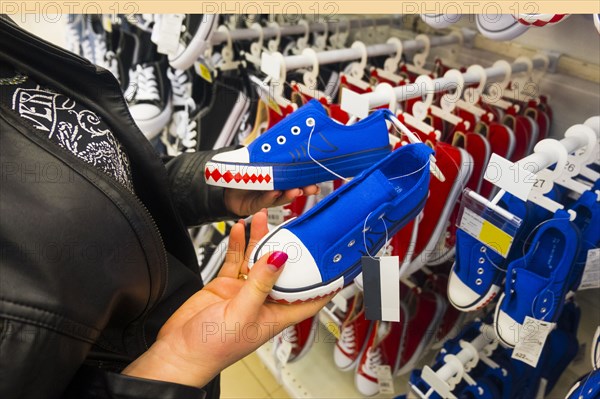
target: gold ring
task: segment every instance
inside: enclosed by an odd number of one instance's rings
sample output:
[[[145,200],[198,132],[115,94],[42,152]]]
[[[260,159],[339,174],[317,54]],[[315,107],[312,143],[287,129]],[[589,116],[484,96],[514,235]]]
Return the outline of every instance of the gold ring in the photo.
[[[239,279],[243,280],[247,280],[248,279],[248,275],[247,275],[243,273],[239,273],[238,278]]]

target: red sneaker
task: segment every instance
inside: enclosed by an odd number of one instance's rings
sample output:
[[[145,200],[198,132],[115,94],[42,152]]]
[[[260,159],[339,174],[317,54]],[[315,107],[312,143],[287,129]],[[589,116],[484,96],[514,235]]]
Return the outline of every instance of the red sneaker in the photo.
[[[393,376],[396,371],[400,361],[401,353],[403,349],[403,342],[406,331],[406,310],[403,304],[401,304],[400,313],[400,322],[391,322],[377,321],[368,338],[366,347],[361,356],[355,375],[355,386],[360,393],[366,396],[371,396],[379,393],[379,382],[377,376],[378,367],[381,365],[389,365]]]
[[[291,363],[297,361],[307,354],[314,343],[319,320],[317,316],[313,316],[301,322],[287,328],[280,334],[276,337],[275,348],[284,341],[290,342],[292,349],[287,363]]]
[[[356,365],[365,346],[369,335],[373,327],[373,322],[365,319],[362,293],[358,293],[355,297],[346,318],[342,324],[341,335],[334,349],[334,361],[337,367],[341,370],[346,371],[351,369]]]

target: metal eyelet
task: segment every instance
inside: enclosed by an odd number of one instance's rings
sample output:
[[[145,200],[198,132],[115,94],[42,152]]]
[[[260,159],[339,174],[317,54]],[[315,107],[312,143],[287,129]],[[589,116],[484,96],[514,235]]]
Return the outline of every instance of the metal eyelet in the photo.
[[[271,148],[270,144],[266,143],[264,144],[263,144],[261,148],[264,153],[265,151],[265,153],[270,151],[271,149]]]
[[[480,276],[481,275],[484,273],[484,269],[482,268],[478,268],[477,272]]]
[[[306,125],[309,127],[313,127],[315,125],[315,121],[314,118],[310,117],[306,119]]]
[[[340,254],[336,254],[333,258],[333,262],[335,263],[339,262],[342,258],[342,255]]]
[[[485,253],[487,249],[485,249],[487,248],[483,246],[480,248],[480,252]]]
[[[514,294],[515,292],[514,288],[513,290],[512,288],[510,291],[511,294]]]
[[[355,240],[350,240],[352,241],[348,242],[347,246],[350,247],[351,247],[355,244]]]
[[[297,126],[293,126],[291,129],[291,133],[294,135],[299,135],[301,133],[301,129]]]
[[[479,264],[483,264],[485,261],[485,259],[483,258],[479,258],[478,262]]]
[[[286,137],[282,135],[281,135],[277,137],[277,143],[281,145],[285,144],[286,142]]]
[[[540,312],[545,313],[547,309],[545,307],[540,310],[542,311]]]
[[[477,286],[478,284],[478,286],[482,284],[482,280],[479,278],[475,280],[476,284]]]
[[[543,301],[543,303],[547,303],[547,298],[544,298]]]

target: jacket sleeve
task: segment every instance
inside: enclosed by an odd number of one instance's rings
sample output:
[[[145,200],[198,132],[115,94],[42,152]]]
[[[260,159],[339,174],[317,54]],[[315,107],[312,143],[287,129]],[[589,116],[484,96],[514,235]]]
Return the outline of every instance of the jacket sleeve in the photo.
[[[45,398],[110,399],[202,399],[206,396],[204,390],[192,387],[166,382],[136,378],[90,366],[81,366],[91,346],[91,343],[76,339],[46,326],[32,324],[7,318],[0,318],[0,396],[4,399],[40,397],[41,392]]]
[[[167,160],[165,164],[168,173],[170,188],[175,205],[184,222],[188,227],[195,226],[205,223],[239,218],[240,216],[228,211],[224,202],[224,188],[206,184],[204,174],[204,166],[216,153],[231,150],[232,146],[217,150],[185,153]]]

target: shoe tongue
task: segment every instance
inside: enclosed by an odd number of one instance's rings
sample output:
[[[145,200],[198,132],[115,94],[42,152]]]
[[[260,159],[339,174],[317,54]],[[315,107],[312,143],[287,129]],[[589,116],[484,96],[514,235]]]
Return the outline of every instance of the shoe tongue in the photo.
[[[325,115],[327,114],[325,109],[321,103],[318,100],[312,99],[309,102],[302,107],[300,109],[304,111],[313,111]]]

